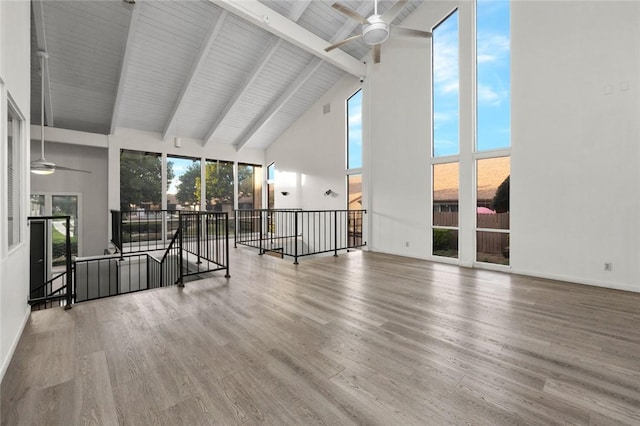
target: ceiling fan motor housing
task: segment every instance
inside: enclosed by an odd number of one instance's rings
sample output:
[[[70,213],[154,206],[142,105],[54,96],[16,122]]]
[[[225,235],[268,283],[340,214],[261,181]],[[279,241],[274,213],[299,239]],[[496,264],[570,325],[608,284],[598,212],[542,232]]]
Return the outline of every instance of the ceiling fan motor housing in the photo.
[[[383,43],[388,39],[389,35],[389,27],[387,23],[383,21],[380,15],[373,15],[367,18],[368,23],[362,25],[362,35],[363,39],[367,44],[371,45],[375,45]]]

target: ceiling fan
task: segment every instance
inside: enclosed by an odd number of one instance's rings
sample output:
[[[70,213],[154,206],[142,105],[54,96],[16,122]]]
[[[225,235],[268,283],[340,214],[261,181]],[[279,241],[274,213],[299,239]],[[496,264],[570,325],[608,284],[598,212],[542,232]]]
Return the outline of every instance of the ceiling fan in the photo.
[[[391,23],[398,15],[407,2],[407,0],[399,0],[380,16],[378,13],[378,0],[374,0],[374,13],[367,18],[345,5],[337,2],[332,4],[332,8],[336,9],[345,15],[359,22],[362,26],[361,34],[350,37],[331,45],[324,49],[327,52],[342,46],[354,40],[362,38],[365,43],[372,46],[374,63],[380,63],[380,57],[381,45],[389,38],[391,27],[396,34],[428,38],[432,36],[431,32],[396,26],[392,26]]]
[[[45,92],[44,88],[45,62],[48,57],[47,53],[43,51],[38,51],[37,53],[40,62],[41,76],[41,154],[39,159],[31,162],[31,173],[42,175],[48,175],[52,174],[57,170],[74,171],[76,172],[91,173],[90,171],[70,168],[56,165],[52,162],[45,159],[44,152],[44,129],[45,125],[44,120],[44,98]]]

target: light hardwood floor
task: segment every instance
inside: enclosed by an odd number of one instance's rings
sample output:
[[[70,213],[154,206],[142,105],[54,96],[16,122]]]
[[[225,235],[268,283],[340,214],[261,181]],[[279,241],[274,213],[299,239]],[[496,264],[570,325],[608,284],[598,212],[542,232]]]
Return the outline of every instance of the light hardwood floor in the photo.
[[[172,287],[75,305],[72,310],[52,309],[32,314],[1,387],[2,425],[159,424],[278,424],[457,425],[576,424],[583,425],[640,424],[640,294],[629,293],[433,263],[373,253],[353,252],[339,256],[303,260],[296,268],[289,259],[282,260],[243,249],[235,249],[229,282],[221,276],[187,284],[185,288]]]

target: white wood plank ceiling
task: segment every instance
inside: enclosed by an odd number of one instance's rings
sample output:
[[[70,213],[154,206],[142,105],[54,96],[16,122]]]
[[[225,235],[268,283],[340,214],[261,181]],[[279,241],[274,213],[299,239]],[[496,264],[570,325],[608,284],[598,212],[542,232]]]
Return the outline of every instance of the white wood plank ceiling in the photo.
[[[40,70],[36,50],[46,50],[50,57],[45,72],[45,122],[48,126],[105,134],[117,132],[117,128],[129,128],[160,133],[164,140],[176,136],[202,140],[204,144],[232,144],[239,150],[243,147],[266,148],[347,72],[366,69],[362,64],[369,53],[369,46],[359,40],[349,43],[333,54],[325,55],[322,49],[332,43],[360,32],[360,24],[331,8],[332,0],[266,0],[260,1],[200,0],[138,1],[134,4],[116,0],[32,0],[32,122],[40,125]],[[343,3],[365,16],[373,12],[373,1],[344,0]],[[415,0],[407,3],[395,22],[400,22],[422,2]],[[395,1],[379,0],[379,12],[385,12]]]

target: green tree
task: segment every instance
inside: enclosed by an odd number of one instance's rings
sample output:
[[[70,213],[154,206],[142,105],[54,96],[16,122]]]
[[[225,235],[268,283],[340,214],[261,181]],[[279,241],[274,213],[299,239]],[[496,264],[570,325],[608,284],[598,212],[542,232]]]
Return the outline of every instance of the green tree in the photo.
[[[120,202],[121,210],[129,210],[133,204],[135,206],[140,206],[144,203],[149,203],[159,205],[161,202],[161,193],[162,161],[161,156],[154,154],[148,154],[140,152],[127,151],[123,150],[120,156]],[[167,180],[168,184],[173,178],[172,162],[167,162]]]
[[[182,204],[191,204],[195,203],[199,204],[200,198],[200,190],[201,170],[199,162],[193,162],[180,177],[180,182],[177,186],[177,190],[176,199]]]
[[[233,189],[234,178],[233,167],[233,163],[221,161],[215,162],[207,162],[205,170],[206,188],[206,196],[207,204],[229,204],[233,205],[234,196]],[[201,181],[197,181],[198,190],[200,190]]]
[[[505,179],[499,186],[494,197],[492,201],[492,207],[497,213],[501,213],[508,212],[510,207],[510,175],[505,178]]]

